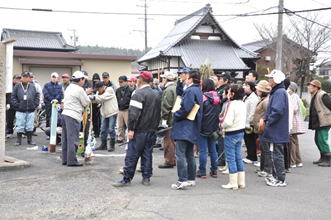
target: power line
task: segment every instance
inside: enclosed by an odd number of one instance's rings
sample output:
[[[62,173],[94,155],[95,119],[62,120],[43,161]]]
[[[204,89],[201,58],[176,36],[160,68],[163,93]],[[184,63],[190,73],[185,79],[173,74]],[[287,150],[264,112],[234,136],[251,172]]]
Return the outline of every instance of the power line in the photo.
[[[138,16],[142,16],[146,15],[144,13],[126,12],[109,12],[91,11],[87,11],[65,10],[60,10],[46,9],[34,8],[30,9],[28,8],[6,7],[0,7],[0,9],[7,10],[13,10],[28,11],[43,12],[66,13],[87,14],[111,15],[119,15]],[[289,13],[285,11],[282,12],[278,12],[258,13],[250,14],[246,13],[236,14],[213,14],[213,16],[222,17],[243,17],[262,16],[284,14]],[[331,8],[331,7],[326,7],[324,8],[307,9],[301,10],[291,11],[291,13],[303,13],[308,12],[321,11],[330,10]],[[152,16],[193,16],[191,17],[200,16],[204,16],[202,15],[198,15],[176,14],[172,14],[154,13],[150,13],[147,15]]]
[[[331,30],[331,29],[330,27],[323,24],[322,24],[310,19],[297,14],[294,12],[288,9],[284,8],[284,12],[285,11],[287,15],[291,15],[294,14],[296,16],[308,21],[323,27],[327,29]]]

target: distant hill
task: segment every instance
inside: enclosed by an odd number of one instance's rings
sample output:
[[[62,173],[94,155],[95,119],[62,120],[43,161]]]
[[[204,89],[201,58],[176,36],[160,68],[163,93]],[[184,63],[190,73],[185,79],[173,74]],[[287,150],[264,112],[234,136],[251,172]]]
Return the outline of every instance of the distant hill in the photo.
[[[91,54],[95,54],[114,55],[124,55],[142,57],[140,56],[144,55],[144,51],[136,49],[129,49],[112,47],[108,47],[90,46],[78,46],[77,48],[78,50],[74,53]]]

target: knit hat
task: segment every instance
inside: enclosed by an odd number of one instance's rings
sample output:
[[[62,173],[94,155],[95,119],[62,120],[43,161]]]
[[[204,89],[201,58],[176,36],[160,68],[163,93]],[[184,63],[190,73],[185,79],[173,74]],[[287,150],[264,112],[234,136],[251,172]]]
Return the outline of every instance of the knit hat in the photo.
[[[288,88],[291,89],[295,94],[298,90],[298,86],[295,82],[291,82]]]
[[[268,93],[270,93],[271,89],[270,85],[269,84],[266,80],[263,80],[259,81],[259,82],[255,88],[260,91]]]
[[[100,77],[98,73],[94,73],[92,77],[93,82],[95,80],[100,80]]]
[[[307,84],[310,85],[311,85],[319,88],[320,90],[321,86],[321,82],[318,80],[314,80],[309,83]]]

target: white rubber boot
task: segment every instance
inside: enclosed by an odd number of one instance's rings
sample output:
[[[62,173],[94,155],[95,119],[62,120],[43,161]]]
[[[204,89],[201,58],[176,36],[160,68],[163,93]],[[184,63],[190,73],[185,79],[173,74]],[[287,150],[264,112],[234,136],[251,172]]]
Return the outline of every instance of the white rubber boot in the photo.
[[[229,183],[226,185],[222,185],[222,188],[236,190],[238,189],[238,173],[232,173],[234,174],[229,174]]]

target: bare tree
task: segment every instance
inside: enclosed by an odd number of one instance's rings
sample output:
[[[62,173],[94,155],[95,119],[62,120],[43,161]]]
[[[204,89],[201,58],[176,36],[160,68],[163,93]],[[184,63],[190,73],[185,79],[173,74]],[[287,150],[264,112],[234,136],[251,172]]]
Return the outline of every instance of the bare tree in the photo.
[[[330,48],[329,44],[331,37],[331,30],[329,26],[321,24],[317,14],[309,14],[305,17],[289,16],[290,26],[284,29],[283,52],[283,58],[284,68],[291,77],[291,79],[300,85],[300,97],[302,96],[302,92],[306,81],[311,79],[316,72],[310,70],[310,64],[316,62],[316,57],[319,52],[327,50]],[[269,26],[262,25],[262,26],[254,25],[263,41],[271,48],[275,49],[276,45],[275,39],[276,33],[275,29]]]

